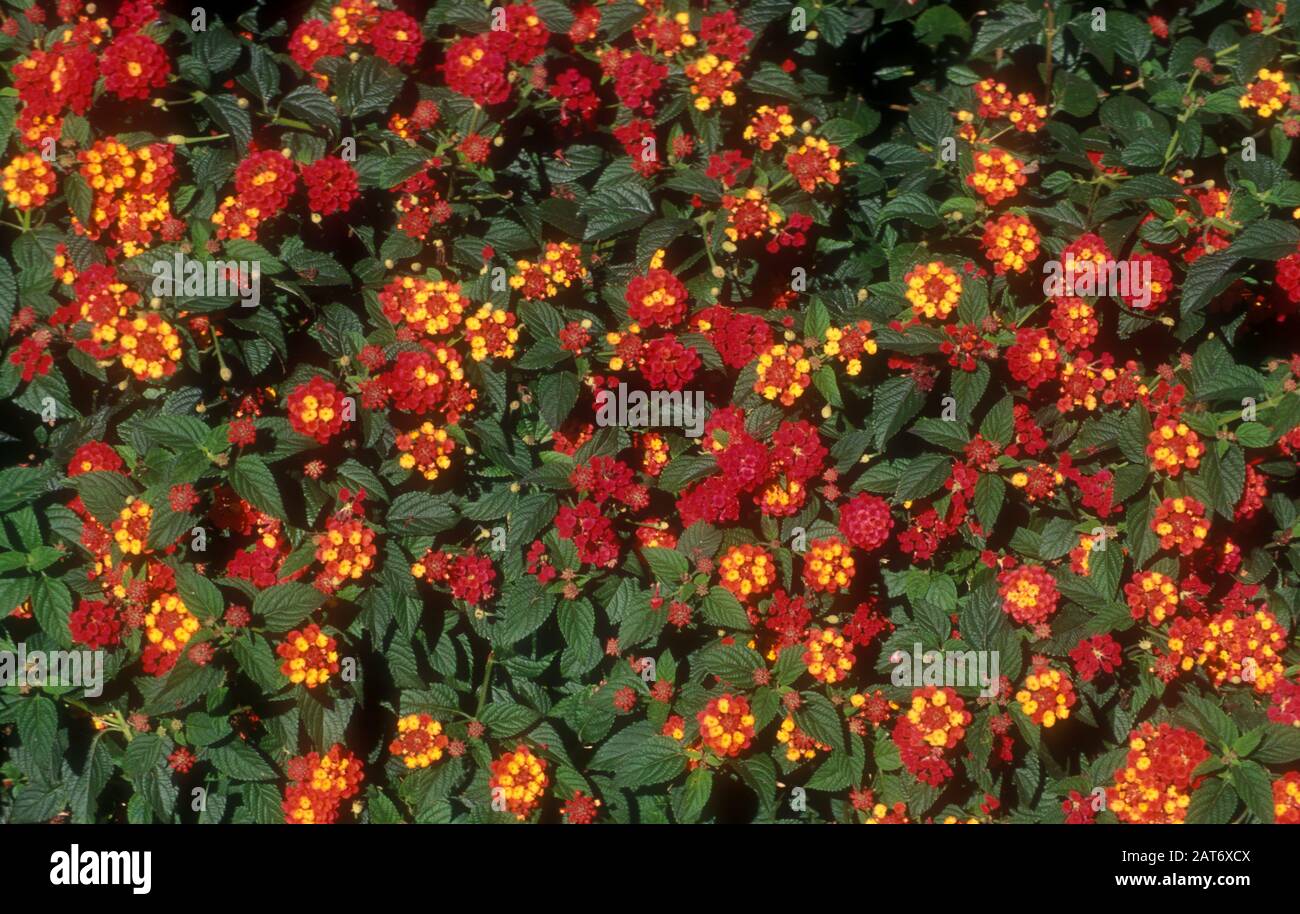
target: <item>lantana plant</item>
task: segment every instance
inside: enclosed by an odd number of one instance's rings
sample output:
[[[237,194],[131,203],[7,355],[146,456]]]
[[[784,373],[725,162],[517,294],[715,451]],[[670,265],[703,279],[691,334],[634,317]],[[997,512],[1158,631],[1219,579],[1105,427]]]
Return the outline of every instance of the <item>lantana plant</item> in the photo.
[[[308,5],[10,0],[0,17],[0,779],[2,821],[270,823],[401,822],[1300,822],[1297,456],[1300,452],[1300,183],[1293,175],[1300,116],[1300,2],[1137,3],[718,0],[322,0]]]

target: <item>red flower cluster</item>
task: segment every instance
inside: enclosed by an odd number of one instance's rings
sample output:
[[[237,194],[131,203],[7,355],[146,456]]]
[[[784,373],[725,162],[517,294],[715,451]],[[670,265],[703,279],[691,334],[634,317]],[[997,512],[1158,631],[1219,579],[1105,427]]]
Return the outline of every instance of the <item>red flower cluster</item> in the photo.
[[[323,216],[347,211],[355,200],[359,198],[358,181],[355,169],[340,157],[323,157],[302,168],[303,180],[307,190],[309,206],[312,212]]]

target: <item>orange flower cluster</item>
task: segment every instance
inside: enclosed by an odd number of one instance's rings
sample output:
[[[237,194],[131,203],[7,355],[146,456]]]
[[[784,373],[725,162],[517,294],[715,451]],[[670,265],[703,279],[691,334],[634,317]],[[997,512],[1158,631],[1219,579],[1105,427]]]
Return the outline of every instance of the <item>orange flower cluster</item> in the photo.
[[[276,649],[277,654],[283,661],[279,670],[294,684],[301,684],[310,689],[326,683],[330,677],[340,669],[338,648],[336,639],[324,633],[315,622],[300,630],[290,631]]]
[[[851,556],[849,547],[836,536],[811,541],[804,563],[803,576],[804,583],[811,589],[831,593],[846,589],[852,581],[855,572],[854,561]]]
[[[832,326],[827,328],[822,351],[825,356],[834,358],[845,365],[845,373],[852,378],[860,374],[863,366],[862,359],[864,355],[875,355],[878,351],[878,346],[874,338],[870,336],[872,325],[869,321],[861,320],[854,324],[841,328]]]
[[[976,84],[975,93],[979,105],[978,114],[985,119],[1007,118],[1018,131],[1035,133],[1044,125],[1047,114],[1046,106],[1037,104],[1033,93],[1023,92],[1013,95],[1005,84],[987,77]]]
[[[1116,773],[1115,783],[1107,789],[1107,806],[1122,822],[1134,824],[1176,824],[1185,822],[1192,792],[1203,780],[1193,772],[1210,755],[1201,737],[1189,730],[1162,723],[1157,727],[1145,721],[1140,728],[1129,733],[1129,750],[1124,766]]]
[[[974,158],[974,169],[967,177],[966,182],[969,186],[982,195],[989,206],[994,206],[1016,195],[1018,188],[1025,184],[1024,164],[1008,151],[997,149],[989,149],[977,153]]]
[[[641,440],[642,450],[642,465],[643,471],[652,476],[657,477],[669,461],[670,448],[666,439],[660,434],[651,432],[644,435]]]
[[[705,708],[697,714],[702,740],[707,747],[721,757],[735,757],[750,746],[755,734],[755,718],[745,697],[724,694],[709,701]]]
[[[178,595],[171,593],[164,593],[152,602],[149,612],[144,616],[144,633],[147,644],[142,657],[143,666],[146,672],[161,676],[173,667],[187,644],[200,627],[200,623]]]
[[[868,792],[869,811],[864,824],[907,824],[911,822],[907,814],[907,805],[901,801],[895,802],[892,807],[882,803],[870,803],[870,792]]]
[[[85,226],[73,218],[73,229],[97,240],[104,231],[110,231],[122,244],[123,253],[131,258],[152,244],[154,233],[172,218],[168,190],[176,174],[173,164],[174,146],[156,143],[131,149],[112,136],[95,142],[91,148],[78,154],[81,174],[94,193],[90,210],[90,222]]]
[[[155,381],[167,378],[174,374],[182,354],[179,333],[157,312],[139,313],[133,320],[119,319],[115,328],[121,364],[131,372],[138,381]]]
[[[508,752],[491,763],[489,785],[492,791],[494,809],[498,803],[503,804],[503,810],[512,813],[521,822],[539,805],[543,793],[549,782],[546,762],[537,756],[525,745],[519,744],[515,750]]]
[[[718,101],[725,107],[735,106],[737,99],[734,88],[743,79],[733,60],[719,58],[716,54],[709,53],[686,65],[685,74],[691,81],[690,92],[694,97],[694,109],[701,111],[710,111]]]
[[[1134,619],[1139,620],[1145,617],[1153,625],[1159,625],[1176,612],[1179,602],[1179,596],[1177,584],[1158,571],[1144,571],[1137,573],[1124,589],[1127,601]]]
[[[809,672],[815,679],[832,685],[846,679],[855,662],[852,642],[847,639],[834,626],[823,629],[813,627],[808,634],[802,659]]]
[[[757,362],[757,377],[753,389],[767,400],[779,400],[784,406],[791,406],[807,389],[811,382],[810,374],[811,364],[802,346],[779,343],[772,346],[760,355]]]
[[[1205,544],[1210,525],[1205,515],[1205,507],[1195,498],[1188,497],[1164,498],[1151,519],[1151,529],[1159,536],[1161,549],[1176,549],[1185,556],[1190,555]]]
[[[1040,253],[1040,235],[1026,217],[1006,214],[986,222],[982,242],[986,256],[994,266],[995,272],[1000,275],[1010,272],[1024,273]]]
[[[152,522],[153,508],[142,499],[131,497],[120,511],[118,518],[113,521],[112,526],[113,538],[123,555],[139,555],[147,551],[146,547]]]
[[[964,736],[972,720],[972,714],[965,709],[965,703],[951,687],[925,686],[914,690],[907,711],[896,720],[892,736],[905,766],[921,781],[937,786],[952,776],[952,769],[944,754],[955,749]]]
[[[1002,572],[998,576],[1000,594],[1003,600],[1003,610],[1021,624],[1036,624],[1045,621],[1055,613],[1059,596],[1055,582],[1047,571],[1039,565],[1021,565]]]
[[[905,276],[904,280],[907,290],[905,294],[917,318],[939,319],[944,322],[956,307],[962,293],[962,283],[956,272],[940,261],[932,261],[918,266]]]
[[[1300,824],[1300,771],[1292,771],[1286,773],[1273,782],[1272,789],[1274,808],[1274,816],[1276,824]]]
[[[805,136],[803,144],[786,156],[785,163],[787,169],[806,193],[813,193],[822,185],[833,186],[839,183],[842,164],[838,157],[840,151],[839,147],[822,138]]]
[[[768,590],[776,579],[776,568],[771,556],[760,547],[750,544],[742,544],[730,548],[720,561],[720,584],[742,601]]]
[[[780,213],[769,205],[767,196],[763,188],[747,188],[741,195],[727,194],[722,197],[722,205],[728,212],[728,225],[724,230],[727,237],[733,243],[746,239],[760,237],[779,226],[781,221]]]
[[[1254,109],[1262,118],[1269,118],[1289,105],[1292,95],[1292,87],[1281,71],[1272,71],[1262,67],[1256,74],[1257,80],[1246,85],[1244,93],[1238,99],[1239,106],[1244,110]]]
[[[363,766],[359,759],[340,745],[336,744],[323,756],[316,752],[290,760],[287,767],[290,778],[294,781],[286,790],[282,806],[287,824],[332,824],[338,820],[342,802],[357,794],[364,779]]]
[[[1071,680],[1060,671],[1040,664],[1027,676],[1023,688],[1016,693],[1015,697],[1023,712],[1033,723],[1051,729],[1058,721],[1068,719],[1071,709],[1078,701]]]
[[[10,206],[25,212],[42,207],[56,191],[56,176],[40,155],[34,152],[18,154],[4,169],[0,185]]]
[[[287,398],[287,411],[290,424],[295,431],[313,438],[320,444],[325,444],[342,430],[344,420],[342,391],[330,381],[317,374],[309,381],[296,387]]]
[[[519,329],[516,325],[516,314],[484,304],[479,310],[465,319],[465,338],[470,346],[470,358],[479,363],[489,356],[507,358],[514,358],[515,346],[519,338]]]
[[[1246,683],[1259,693],[1270,694],[1285,677],[1286,664],[1281,657],[1286,648],[1287,631],[1279,623],[1275,615],[1267,609],[1247,609],[1229,608],[1213,616],[1201,631],[1199,641],[1189,645],[1198,665],[1203,665],[1215,686]]]
[[[770,150],[784,138],[790,138],[795,132],[794,119],[786,105],[775,106],[761,105],[755,112],[743,132],[743,138],[764,150]]]
[[[395,325],[408,327],[417,333],[421,332],[434,337],[446,334],[459,325],[469,303],[462,297],[459,283],[405,276],[392,279],[378,295],[384,316]]]
[[[256,240],[260,226],[281,212],[287,205],[297,185],[297,175],[286,150],[265,150],[252,153],[240,163],[234,175],[237,194],[226,196],[217,212],[212,215],[212,222],[218,226],[218,239],[239,238]]]
[[[425,421],[421,426],[408,432],[399,433],[396,437],[396,446],[399,452],[398,463],[404,470],[416,470],[428,481],[436,480],[442,470],[447,470],[451,465],[451,456],[455,448],[455,442],[444,429],[435,427],[432,422]]]
[[[1149,436],[1146,453],[1152,460],[1152,469],[1156,472],[1165,472],[1172,478],[1176,478],[1183,468],[1196,469],[1199,465],[1199,459],[1203,452],[1199,437],[1187,424],[1167,417],[1156,424]]]
[[[827,752],[831,750],[830,746],[823,744],[809,736],[798,728],[792,716],[787,715],[778,729],[776,735],[777,742],[784,746],[786,759],[792,763],[813,760],[818,752]]]
[[[314,537],[317,546],[315,558],[325,566],[321,581],[332,590],[350,581],[359,580],[372,566],[377,550],[375,543],[375,531],[359,518],[333,516],[327,522],[325,532]]]
[[[574,281],[582,281],[589,274],[581,262],[580,249],[577,245],[568,242],[552,243],[547,244],[541,259],[535,262],[524,260],[516,261],[517,274],[509,278],[509,286],[520,291],[527,300],[541,300],[556,296],[561,288],[570,288]]]
[[[1102,375],[1091,365],[1084,356],[1079,356],[1072,360],[1062,362],[1060,375],[1061,395],[1057,402],[1057,409],[1063,414],[1080,407],[1090,411],[1095,411],[1099,405],[1101,393],[1106,385]]]
[[[426,713],[413,713],[399,718],[397,725],[397,737],[389,744],[389,752],[400,759],[408,769],[426,768],[443,758],[450,742],[441,722],[436,720]]]

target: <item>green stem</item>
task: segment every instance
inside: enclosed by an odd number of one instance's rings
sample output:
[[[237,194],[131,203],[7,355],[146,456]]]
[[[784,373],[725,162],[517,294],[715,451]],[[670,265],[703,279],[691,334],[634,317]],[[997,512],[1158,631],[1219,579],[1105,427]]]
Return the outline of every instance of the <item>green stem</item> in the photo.
[[[479,718],[484,707],[485,707],[492,674],[495,663],[495,657],[494,653],[490,652],[487,658],[482,682],[474,714],[474,718]]]

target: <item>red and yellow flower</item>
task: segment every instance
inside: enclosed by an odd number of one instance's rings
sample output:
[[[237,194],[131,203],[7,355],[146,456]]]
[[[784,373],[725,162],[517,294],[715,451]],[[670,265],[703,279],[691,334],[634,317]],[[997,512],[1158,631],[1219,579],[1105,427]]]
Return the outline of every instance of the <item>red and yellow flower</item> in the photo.
[[[1031,625],[1046,621],[1056,612],[1059,595],[1055,582],[1049,573],[1043,567],[1035,565],[1019,565],[1012,569],[1003,571],[998,575],[999,591],[1003,601],[1003,610],[1019,623]]]
[[[933,261],[917,266],[903,278],[907,289],[905,295],[917,317],[945,321],[956,307],[962,293],[962,283],[956,272],[940,261]]]
[[[833,593],[847,588],[851,582],[855,573],[855,564],[848,546],[836,536],[811,541],[804,560],[803,581],[812,590]]]
[[[55,173],[37,152],[25,152],[18,155],[5,166],[0,184],[10,206],[25,212],[40,208],[57,192],[57,178]]]
[[[1024,686],[1014,695],[1022,711],[1035,724],[1050,729],[1059,721],[1068,719],[1072,707],[1078,702],[1072,682],[1065,674],[1044,664],[1036,667],[1026,678]]]
[[[1244,110],[1255,110],[1262,118],[1268,118],[1287,107],[1291,99],[1292,93],[1291,83],[1286,80],[1282,72],[1261,68],[1256,72],[1256,80],[1246,85],[1244,93],[1238,99],[1239,106]]]
[[[144,670],[157,676],[163,675],[173,667],[186,646],[200,628],[200,623],[179,596],[173,593],[163,593],[153,601],[149,610],[144,617],[143,625],[146,644],[142,658]]]
[[[1114,784],[1107,789],[1107,806],[1121,822],[1133,824],[1175,824],[1185,822],[1192,794],[1203,778],[1194,775],[1196,768],[1210,756],[1202,738],[1192,731],[1163,723],[1157,727],[1146,721],[1128,737],[1130,750],[1122,768],[1116,772]]]
[[[814,759],[819,751],[824,753],[831,751],[831,747],[820,742],[809,736],[797,726],[792,716],[787,715],[776,732],[776,739],[785,749],[785,758],[792,763],[807,761]]]
[[[1157,571],[1143,571],[1136,574],[1124,588],[1127,601],[1134,619],[1140,620],[1145,617],[1152,625],[1160,625],[1176,612],[1179,604],[1179,596],[1177,583]]]
[[[767,400],[777,400],[786,406],[790,406],[801,397],[811,383],[811,364],[802,346],[779,343],[773,345],[759,356],[757,363],[757,378],[753,389]]]
[[[1175,549],[1185,556],[1190,555],[1204,545],[1209,532],[1210,524],[1205,512],[1205,507],[1196,498],[1188,497],[1166,498],[1158,505],[1150,522],[1151,530],[1159,536],[1161,549]]]
[[[455,449],[455,442],[444,429],[435,427],[432,422],[425,421],[418,428],[397,435],[395,444],[399,452],[398,463],[405,470],[419,472],[427,481],[432,481],[451,466],[451,456]]]
[[[810,675],[819,681],[831,684],[842,682],[853,668],[855,660],[852,642],[848,640],[834,626],[823,629],[813,627],[809,632],[805,644],[803,659]]]
[[[546,762],[535,754],[526,745],[520,744],[513,751],[509,751],[491,763],[489,785],[492,790],[494,803],[500,800],[504,805],[504,810],[513,814],[522,822],[539,804],[549,781]]]
[[[153,508],[141,498],[130,497],[112,524],[113,539],[123,554],[128,556],[141,554],[148,551],[147,546],[153,514]]]
[[[772,586],[776,576],[775,563],[769,554],[760,547],[752,544],[742,544],[730,548],[720,561],[720,584],[742,601],[766,591]]]
[[[400,759],[408,769],[427,768],[444,757],[450,742],[441,722],[424,713],[412,713],[399,718],[397,722],[397,736],[389,745],[390,754]]]
[[[290,631],[276,649],[277,654],[283,661],[280,668],[281,672],[291,683],[304,685],[310,689],[326,683],[340,668],[338,647],[336,639],[322,631],[316,623],[312,623],[300,630]]]
[[[1166,472],[1171,478],[1176,478],[1183,469],[1196,469],[1199,465],[1199,458],[1204,452],[1198,435],[1185,423],[1168,417],[1157,423],[1149,436],[1146,452],[1151,459],[1153,472]]]
[[[705,708],[697,714],[702,740],[708,748],[721,757],[735,757],[750,746],[755,734],[755,717],[751,712],[749,702],[742,696],[724,694],[709,701]]]

